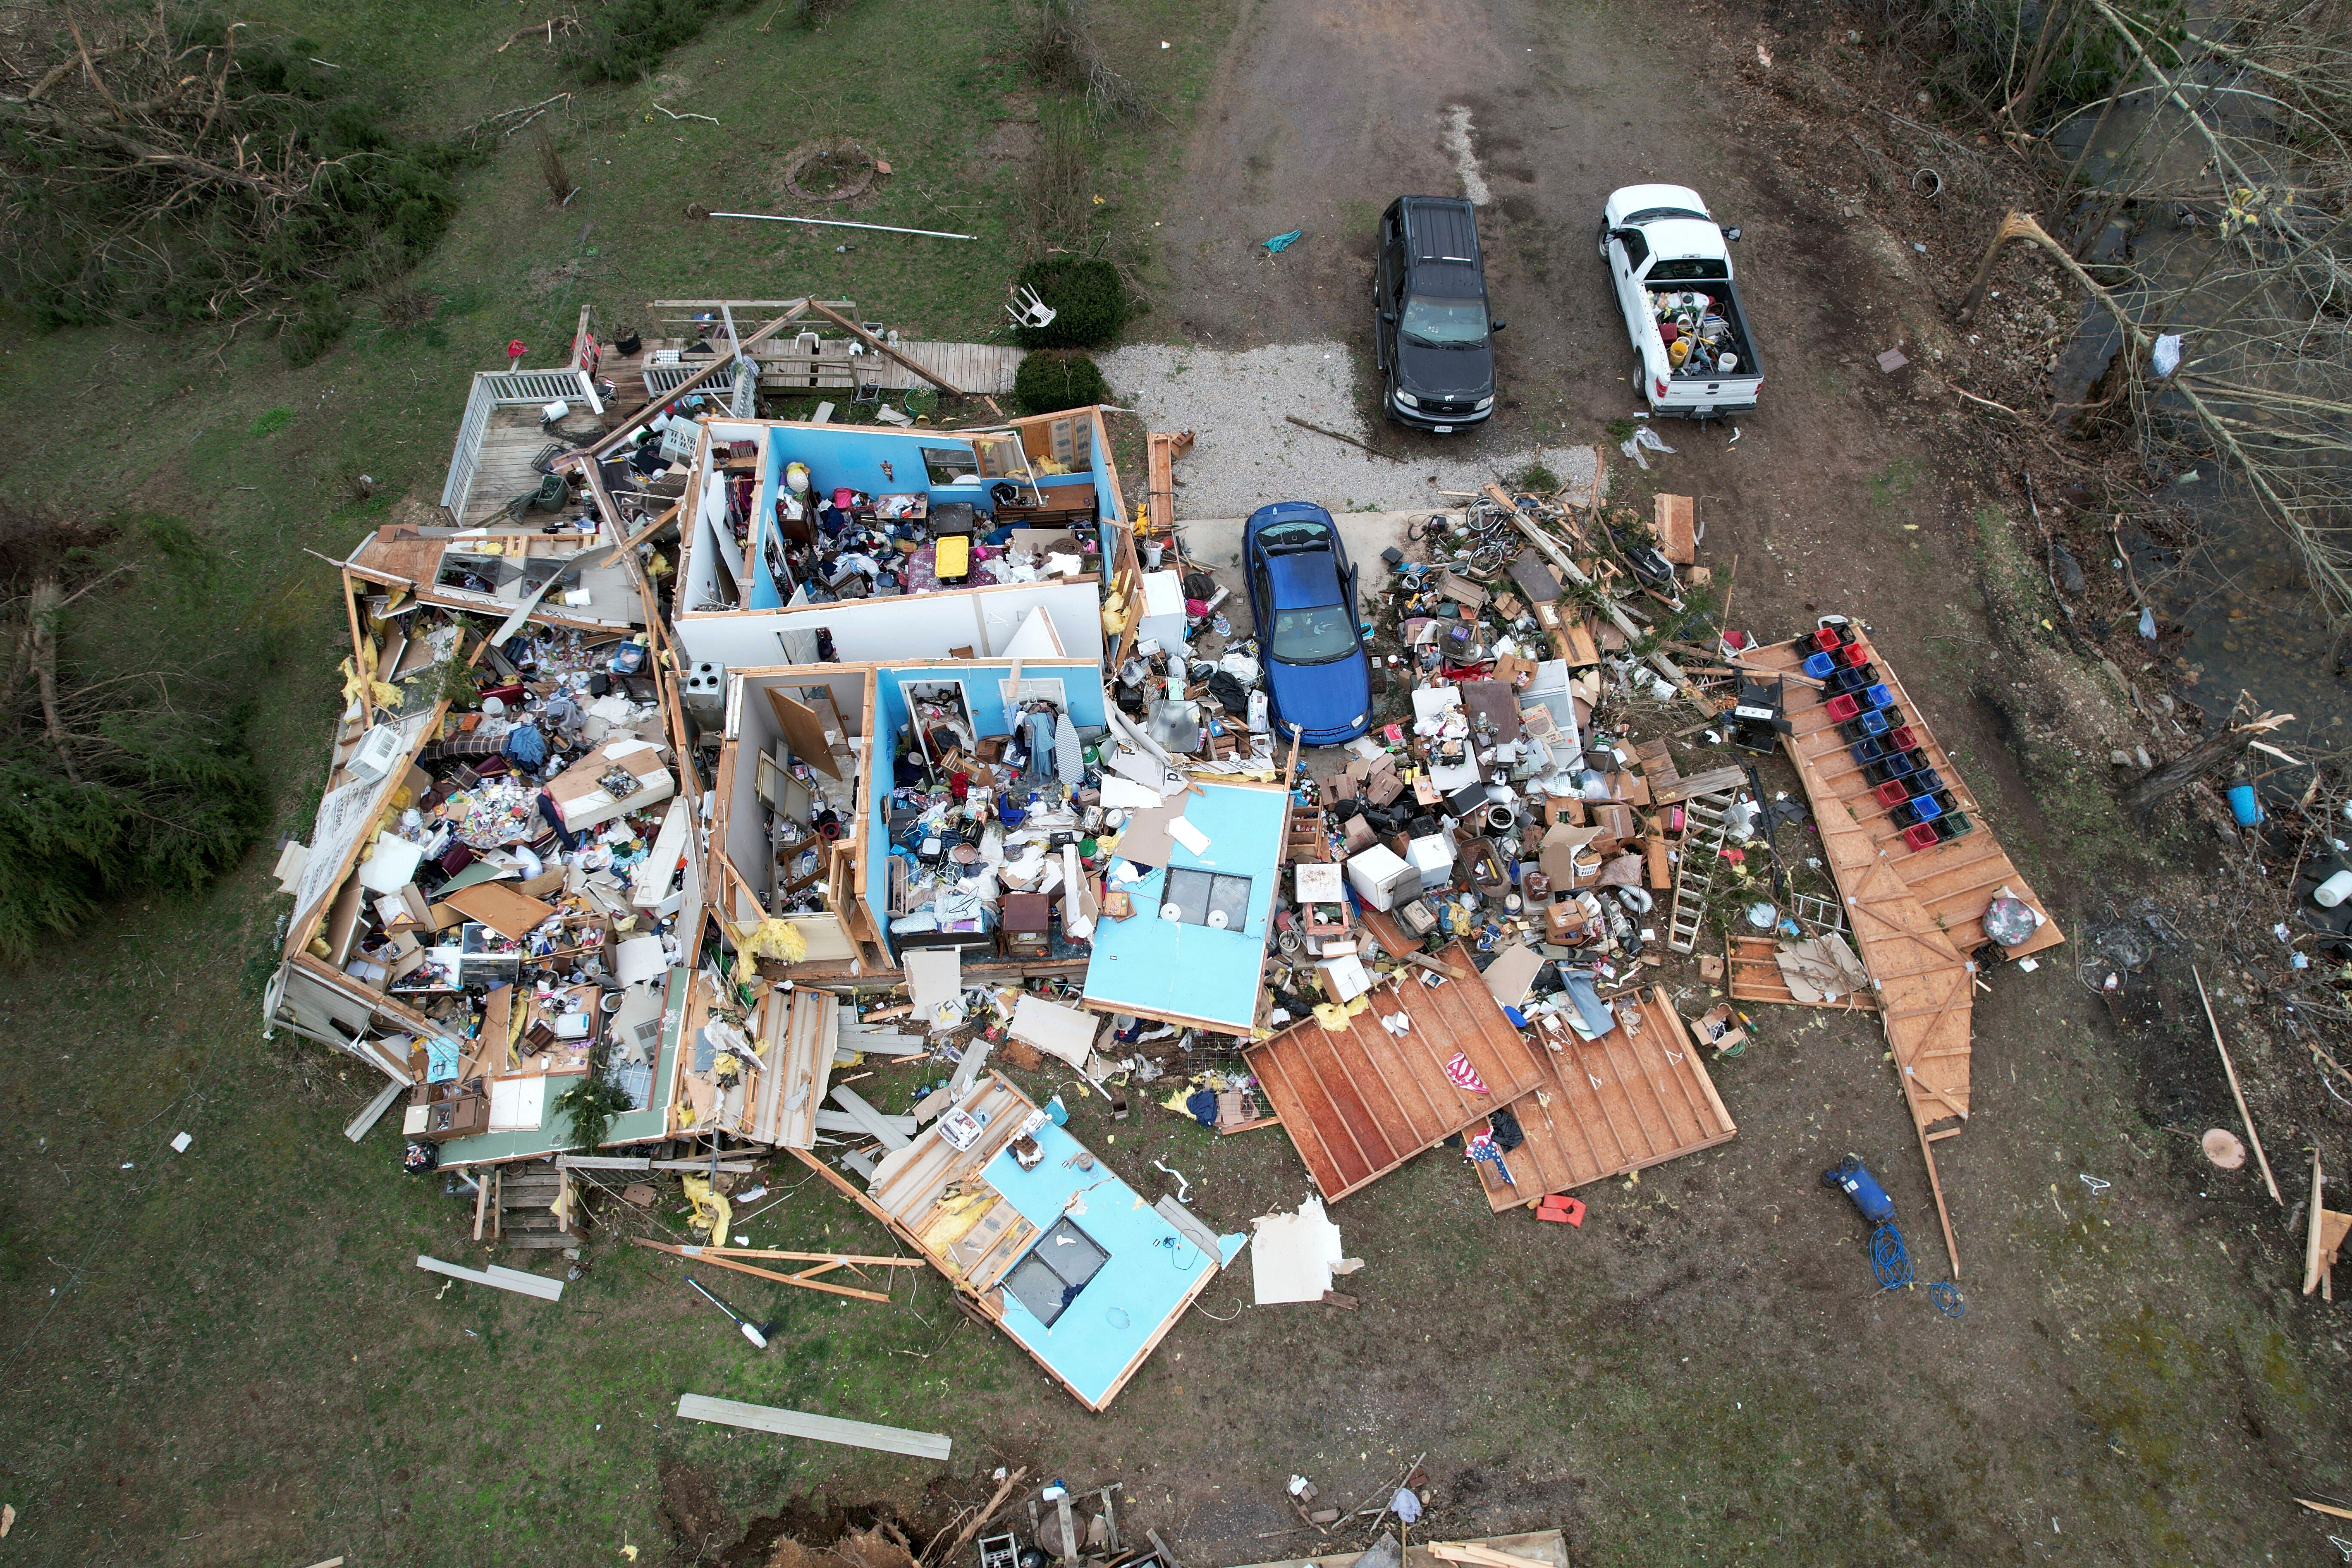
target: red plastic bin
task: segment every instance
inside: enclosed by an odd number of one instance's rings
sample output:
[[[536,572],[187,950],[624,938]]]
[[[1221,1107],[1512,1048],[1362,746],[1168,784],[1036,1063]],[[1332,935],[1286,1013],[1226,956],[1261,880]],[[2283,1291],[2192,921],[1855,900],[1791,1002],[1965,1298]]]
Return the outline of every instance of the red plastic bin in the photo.
[[[1882,806],[1891,809],[1905,803],[1909,797],[1908,790],[1901,780],[1890,780],[1875,787],[1874,794]]]
[[[1906,845],[1914,850],[1924,850],[1934,847],[1938,841],[1938,836],[1932,824],[1924,823],[1914,825],[1904,829],[1902,837]]]
[[[1853,694],[1841,694],[1829,701],[1825,706],[1825,710],[1832,721],[1841,723],[1852,719],[1861,710],[1861,703]]]
[[[1867,645],[1858,640],[1840,650],[1839,657],[1846,668],[1858,668],[1870,661],[1871,654]]]
[[[1812,641],[1816,649],[1823,651],[1833,650],[1840,646],[1840,637],[1836,628],[1824,626],[1813,633]]]
[[[1913,727],[1906,725],[1896,727],[1889,731],[1883,743],[1888,752],[1910,751],[1917,747],[1918,742]]]

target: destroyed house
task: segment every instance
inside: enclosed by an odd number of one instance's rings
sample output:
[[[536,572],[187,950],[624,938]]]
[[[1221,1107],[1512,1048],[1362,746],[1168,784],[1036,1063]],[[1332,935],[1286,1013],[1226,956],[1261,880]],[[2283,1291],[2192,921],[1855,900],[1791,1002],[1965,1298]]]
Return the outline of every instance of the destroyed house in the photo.
[[[1121,520],[1123,502],[1097,411],[1085,408],[980,432],[895,429],[731,418],[661,416],[661,441],[601,465],[601,480],[677,486],[679,541],[673,622],[683,656],[718,682],[730,668],[998,655],[1042,608],[1066,654],[1099,658],[1105,643],[1100,592],[1105,546],[1132,554]],[[651,480],[638,469],[667,464]]]
[[[518,1158],[566,1147],[570,1129],[552,1102],[586,1072],[598,1037],[616,1042],[611,1069],[635,1102],[609,1129],[608,1143],[661,1137],[676,1028],[666,1030],[672,968],[702,921],[701,865],[693,827],[701,795],[670,679],[658,668],[652,636],[627,623],[607,627],[551,622],[535,605],[518,604],[503,617],[462,614],[399,585],[373,595],[357,572],[348,574],[355,668],[310,842],[286,846],[278,872],[294,903],[278,969],[265,1000],[266,1020],[351,1053],[387,1076],[387,1097],[405,1092],[403,1129],[451,1165]],[[631,573],[635,624],[644,624],[645,593]]]
[[[1076,847],[1088,814],[1071,798],[1083,778],[1082,742],[1103,733],[1102,669],[1093,660],[1048,658],[875,665],[821,665],[735,671],[729,683],[710,829],[711,909],[770,974],[817,984],[891,976],[908,949],[957,947],[976,961],[1032,959],[1083,964],[1095,910]],[[930,776],[950,782],[944,802],[919,786]],[[1041,644],[1051,644],[1043,611],[1032,613]]]

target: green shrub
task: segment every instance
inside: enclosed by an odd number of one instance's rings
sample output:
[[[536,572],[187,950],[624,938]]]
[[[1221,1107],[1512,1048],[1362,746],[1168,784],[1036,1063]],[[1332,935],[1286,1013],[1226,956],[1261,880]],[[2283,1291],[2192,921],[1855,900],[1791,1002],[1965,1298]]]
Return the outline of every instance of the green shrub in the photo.
[[[604,1048],[601,1045],[593,1051],[589,1072],[575,1080],[552,1100],[551,1110],[570,1121],[570,1146],[593,1151],[605,1141],[616,1118],[635,1109],[627,1090],[611,1076]]]
[[[1107,384],[1099,368],[1088,355],[1072,351],[1048,350],[1029,353],[1023,360],[1016,374],[1013,398],[1025,414],[1040,415],[1106,402]]]
[[[1128,319],[1132,307],[1115,266],[1100,258],[1055,255],[1028,265],[1019,276],[1018,286],[1034,291],[1057,312],[1054,321],[1042,329],[1017,329],[1014,337],[1023,347],[1035,349],[1093,348],[1115,339]]]

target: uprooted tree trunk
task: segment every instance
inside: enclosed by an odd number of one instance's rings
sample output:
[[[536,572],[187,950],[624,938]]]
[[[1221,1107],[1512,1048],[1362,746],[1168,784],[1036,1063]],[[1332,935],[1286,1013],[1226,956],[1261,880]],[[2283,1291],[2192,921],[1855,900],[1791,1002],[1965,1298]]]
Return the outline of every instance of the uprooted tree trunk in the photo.
[[[37,683],[44,721],[44,738],[55,751],[68,780],[78,784],[80,778],[62,714],[57,678],[57,627],[66,598],[55,578],[44,578],[36,584],[29,598],[28,626],[31,662]]]
[[[2219,767],[2242,756],[2252,740],[2252,732],[2231,728],[2210,738],[2180,757],[2155,768],[2136,783],[2125,795],[2125,804],[2134,821],[2145,827],[2158,803]]]
[[[2241,723],[2234,721],[2248,700],[2242,694],[2221,730],[2181,756],[2150,770],[2126,792],[2124,803],[2135,822],[2145,827],[2158,803],[2223,764],[2240,758],[2257,738],[2290,721],[2294,716],[2266,713]]]

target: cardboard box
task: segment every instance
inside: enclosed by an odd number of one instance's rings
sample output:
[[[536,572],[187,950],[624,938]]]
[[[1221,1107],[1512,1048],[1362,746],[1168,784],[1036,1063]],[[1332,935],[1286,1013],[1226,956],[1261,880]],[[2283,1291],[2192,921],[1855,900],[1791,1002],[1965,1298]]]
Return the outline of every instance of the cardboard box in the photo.
[[[1499,656],[1494,662],[1492,679],[1517,689],[1523,689],[1531,682],[1538,671],[1537,662],[1517,656]]]
[[[1540,868],[1555,890],[1564,890],[1579,885],[1576,866],[1580,858],[1591,868],[1582,878],[1585,884],[1598,879],[1599,857],[1588,850],[1601,835],[1601,828],[1558,823],[1549,828],[1540,842],[1538,858]],[[1580,857],[1578,851],[1588,851]]]
[[[670,798],[677,791],[675,777],[661,759],[660,748],[630,736],[607,740],[554,778],[547,787],[566,828],[576,833]],[[616,769],[628,774],[637,786],[626,795],[615,795],[604,788],[604,776]]]
[[[1599,828],[1607,841],[1602,847],[1604,853],[1636,838],[1639,833],[1638,818],[1631,806],[1616,801],[1592,803],[1591,819],[1593,826]]]
[[[1572,899],[1547,905],[1545,910],[1547,940],[1556,943],[1564,943],[1580,938],[1586,930],[1586,921],[1581,905]]]

